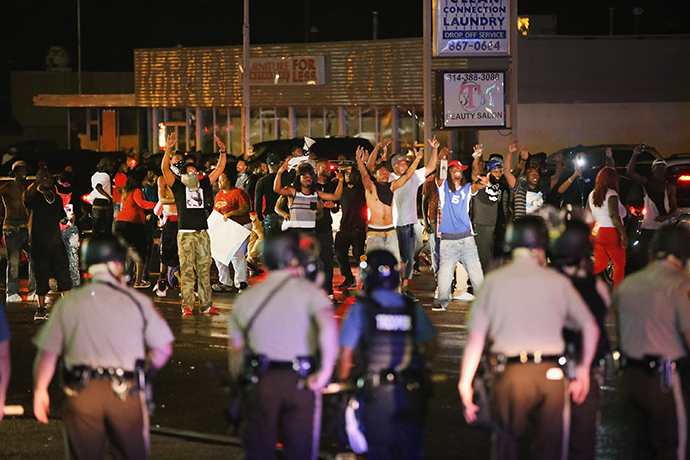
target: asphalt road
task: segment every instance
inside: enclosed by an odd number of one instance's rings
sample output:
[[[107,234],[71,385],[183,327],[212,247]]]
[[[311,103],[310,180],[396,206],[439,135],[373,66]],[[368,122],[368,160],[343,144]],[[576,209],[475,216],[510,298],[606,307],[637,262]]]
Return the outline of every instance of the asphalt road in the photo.
[[[181,317],[177,291],[164,298],[158,298],[149,291],[159,310],[170,325],[176,337],[172,358],[155,379],[154,388],[157,409],[151,418],[153,458],[177,459],[192,458],[235,458],[239,453],[233,433],[222,417],[221,409],[229,400],[220,385],[208,368],[210,362],[224,372],[227,368],[227,321],[236,293],[214,293],[214,303],[222,312],[216,316]],[[426,425],[425,450],[428,459],[490,459],[490,434],[465,424],[457,391],[460,358],[466,339],[465,318],[469,303],[452,301],[447,312],[430,312],[433,301],[434,281],[424,268],[425,274],[412,278],[412,289],[428,309],[431,318],[439,333],[440,351],[432,366],[435,372],[447,376],[446,380],[436,384]],[[31,365],[36,354],[31,339],[41,325],[33,320],[34,304],[7,304],[5,308],[13,336],[11,344],[13,371],[7,398],[7,404],[21,404],[27,410],[23,417],[8,417],[0,425],[0,458],[63,458],[64,453],[60,431],[60,392],[56,379],[51,385],[51,425],[40,425],[32,416]],[[624,416],[618,404],[616,379],[612,377],[605,383],[606,403],[603,411],[598,458],[616,460],[629,458],[630,437],[625,430]],[[337,303],[336,316],[342,317],[353,300],[353,292],[336,292]],[[327,457],[343,450],[329,434],[322,439],[322,450]],[[336,270],[335,283],[342,281]],[[253,278],[250,284],[260,282],[260,278]]]

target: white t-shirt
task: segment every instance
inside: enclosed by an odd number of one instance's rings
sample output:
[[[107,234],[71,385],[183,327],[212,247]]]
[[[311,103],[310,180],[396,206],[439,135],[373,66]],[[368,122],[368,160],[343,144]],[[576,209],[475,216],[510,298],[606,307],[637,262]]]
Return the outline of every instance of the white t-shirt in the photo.
[[[417,192],[420,185],[422,185],[425,179],[426,168],[418,169],[403,186],[394,191],[393,210],[393,221],[396,226],[403,226],[418,223],[417,208]],[[399,176],[391,174],[391,181],[397,180]]]
[[[589,194],[588,200],[592,215],[595,220],[599,225],[599,227],[606,228],[615,227],[609,214],[608,203],[609,197],[614,196],[619,197],[615,190],[609,189],[606,194],[602,206],[596,207],[593,202],[593,192]],[[618,203],[618,213],[622,220],[627,213],[619,198]]]
[[[93,174],[91,179],[92,189],[93,189],[88,198],[91,204],[96,199],[106,199],[106,197],[96,190],[97,185],[100,184],[105,192],[112,196],[110,176],[106,173],[102,172],[97,172]]]

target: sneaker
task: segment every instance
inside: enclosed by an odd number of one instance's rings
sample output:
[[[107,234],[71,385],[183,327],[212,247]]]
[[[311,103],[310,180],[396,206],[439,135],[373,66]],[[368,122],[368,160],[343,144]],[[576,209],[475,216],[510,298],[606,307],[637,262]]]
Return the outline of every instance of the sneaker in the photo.
[[[182,316],[191,316],[193,315],[193,311],[191,307],[183,307],[182,310]]]
[[[7,296],[7,302],[10,303],[18,303],[22,302],[22,298],[18,293],[14,293],[14,294]]]
[[[167,296],[167,289],[160,289],[159,285],[156,285],[153,290],[155,290],[154,291],[158,297],[163,297]]]
[[[218,308],[211,306],[201,311],[202,314],[217,315],[221,312],[220,311]]]
[[[240,282],[240,284],[238,288],[237,287],[237,292],[240,293],[247,289],[248,287],[248,283],[246,282]]]
[[[461,294],[453,297],[455,300],[466,301],[468,302],[474,300],[475,298],[476,297],[472,294],[468,292],[465,292]]]
[[[414,302],[416,302],[419,300],[418,299],[412,292],[407,289],[403,289],[401,293],[403,296]]]
[[[142,281],[138,283],[136,283],[132,286],[137,289],[146,289],[150,287],[151,285],[152,284],[148,281]]]
[[[357,283],[356,280],[347,280],[343,281],[340,285],[336,286],[341,289],[346,289],[355,288],[357,287]]]
[[[439,304],[434,304],[431,310],[434,311],[447,311],[446,307]]]
[[[48,313],[47,308],[43,307],[44,308],[37,308],[37,309],[34,315],[34,320],[47,320],[48,318]]]
[[[327,297],[333,302],[337,301],[336,300],[334,294],[328,294]]]
[[[36,302],[38,301],[38,297],[36,293],[34,292],[30,293],[29,293],[26,298],[27,302]]]
[[[212,285],[212,290],[216,292],[227,292],[233,289],[233,287],[232,286],[219,283],[217,283]]]
[[[432,265],[432,262],[430,256],[423,252],[420,252],[419,254],[419,258],[425,265],[430,266]]]
[[[413,269],[412,274],[416,276],[422,275],[423,273],[418,269]]]

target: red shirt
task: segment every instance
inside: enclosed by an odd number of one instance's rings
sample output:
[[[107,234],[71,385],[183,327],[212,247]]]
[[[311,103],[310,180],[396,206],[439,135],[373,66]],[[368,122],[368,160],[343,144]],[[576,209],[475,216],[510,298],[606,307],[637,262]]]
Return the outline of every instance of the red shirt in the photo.
[[[243,189],[235,188],[229,191],[221,189],[216,195],[214,205],[214,209],[224,215],[229,212],[239,209],[243,204],[249,204],[250,200],[249,195]],[[249,216],[249,208],[245,215],[237,216],[239,215],[230,216],[230,218],[239,224],[244,225],[250,223],[251,219]]]
[[[124,187],[126,182],[127,177],[124,173],[118,172],[114,177],[114,186],[112,190],[112,194],[113,202],[120,203],[123,195],[119,192],[118,187]]]
[[[151,210],[156,206],[156,202],[150,202],[144,199],[143,193],[141,189],[135,189],[132,193],[128,194],[127,197],[122,204],[121,211],[117,214],[116,219],[117,221],[121,221],[144,225],[145,223],[145,214],[144,210]]]

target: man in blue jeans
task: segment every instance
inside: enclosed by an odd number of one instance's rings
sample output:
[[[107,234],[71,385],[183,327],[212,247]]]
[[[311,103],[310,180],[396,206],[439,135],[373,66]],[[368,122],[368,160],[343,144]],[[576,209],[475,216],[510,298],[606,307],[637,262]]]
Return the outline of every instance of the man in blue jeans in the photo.
[[[426,177],[436,169],[439,142],[435,137],[429,140],[432,149],[432,154],[426,166],[416,170],[405,183],[394,191],[394,197],[393,215],[401,259],[405,264],[402,286],[402,293],[415,301],[416,297],[408,291],[409,281],[412,277],[415,252],[415,225],[418,221],[417,208],[417,194],[419,187],[423,184]],[[405,175],[409,167],[407,155],[403,153],[397,153],[391,160],[391,165],[394,173],[390,175],[392,182]]]
[[[440,236],[440,263],[437,277],[438,283],[438,299],[432,308],[433,311],[445,311],[451,298],[451,286],[455,269],[458,262],[462,263],[469,276],[475,293],[478,292],[479,286],[483,280],[483,273],[475,241],[469,214],[470,199],[481,189],[488,185],[488,177],[479,177],[474,170],[472,176],[472,183],[467,183],[464,178],[463,171],[468,168],[457,161],[453,161],[448,164],[448,180],[438,178],[437,183],[439,190],[439,206],[441,213],[438,229]]]
[[[23,161],[16,161],[13,165],[10,174],[15,179],[0,187],[0,193],[5,209],[5,217],[3,227],[3,231],[7,253],[7,259],[6,298],[7,302],[21,302],[22,298],[19,294],[19,270],[22,250],[29,257],[29,242],[28,215],[21,198],[29,183],[26,179],[29,169],[27,164]],[[35,281],[31,264],[29,261],[29,294],[26,300],[35,300]]]

